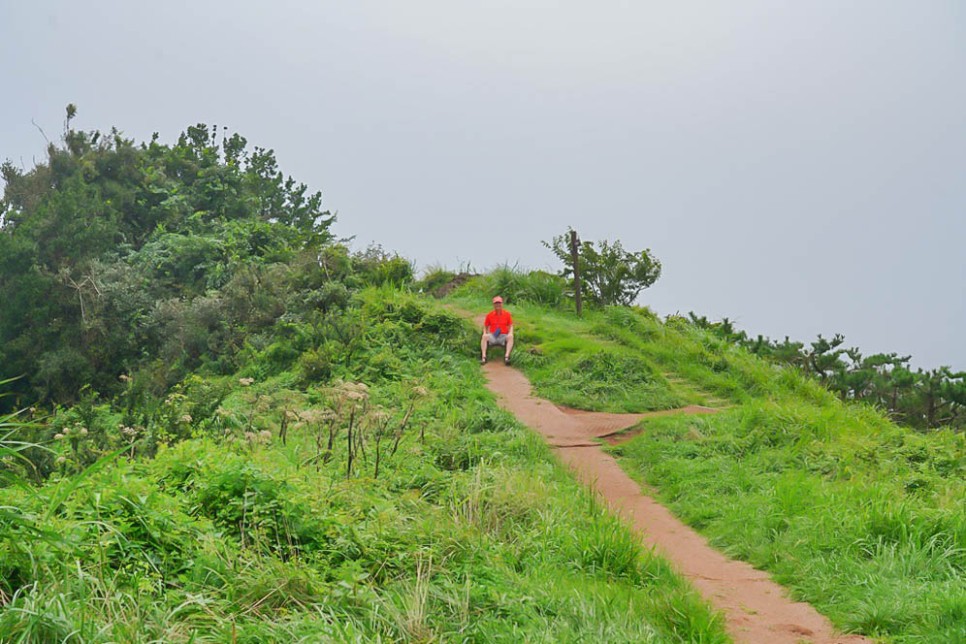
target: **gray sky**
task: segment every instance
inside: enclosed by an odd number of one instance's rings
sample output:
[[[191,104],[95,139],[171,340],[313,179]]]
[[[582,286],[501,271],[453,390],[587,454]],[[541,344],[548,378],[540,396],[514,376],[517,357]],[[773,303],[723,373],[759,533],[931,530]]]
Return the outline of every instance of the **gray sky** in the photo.
[[[108,130],[112,125],[141,141],[156,131],[169,143],[188,125],[203,122],[229,126],[254,144],[275,149],[282,169],[324,193],[327,206],[339,212],[337,235],[356,235],[358,246],[373,241],[427,266],[485,269],[504,263],[556,270],[555,259],[539,242],[574,226],[585,240],[620,239],[627,249],[651,248],[664,264],[664,277],[640,299],[662,314],[692,310],[713,318],[728,316],[749,332],[808,340],[842,331],[851,347],[913,354],[916,366],[966,368],[966,253],[966,2],[952,1],[768,2],[458,2],[453,0],[393,2],[89,2],[0,0],[0,57],[4,68],[0,106],[0,156],[29,167],[45,145],[31,118],[55,139],[68,101],[79,105],[75,128]]]

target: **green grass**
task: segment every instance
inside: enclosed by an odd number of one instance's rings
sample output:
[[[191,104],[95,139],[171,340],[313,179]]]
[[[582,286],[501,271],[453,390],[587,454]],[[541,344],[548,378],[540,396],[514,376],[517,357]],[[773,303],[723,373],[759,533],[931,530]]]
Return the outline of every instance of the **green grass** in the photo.
[[[608,324],[607,313],[590,311],[581,320],[567,312],[550,310],[525,302],[515,302],[507,298],[507,307],[514,316],[515,364],[526,373],[538,395],[575,408],[599,411],[634,412],[670,409],[690,404],[701,404],[707,401],[707,395],[692,388],[669,381],[661,364],[646,355],[629,353],[617,337],[609,337],[596,332],[601,324]],[[464,295],[450,300],[456,306],[467,311],[486,312],[488,305],[480,297]]]
[[[868,410],[843,408],[820,409],[787,403],[751,403],[716,417],[655,419],[646,423],[645,432],[617,450],[625,467],[634,475],[659,489],[660,498],[725,552],[771,572],[777,580],[793,589],[796,596],[814,604],[844,629],[904,641],[960,642],[966,634],[966,527],[963,436],[941,431],[925,437],[890,425]]]
[[[473,359],[476,333],[442,308],[386,288],[363,292],[355,306],[365,321],[365,340],[350,359],[326,363],[333,380],[308,382],[300,358],[280,360],[278,350],[259,354],[236,376],[188,381],[158,407],[154,423],[139,430],[143,441],[154,440],[154,458],[110,454],[89,468],[80,463],[86,444],[112,446],[113,436],[95,436],[117,413],[106,403],[84,436],[50,442],[57,462],[52,477],[41,486],[11,485],[0,488],[0,506],[17,508],[18,523],[0,518],[0,641],[108,642],[531,641],[724,642],[723,622],[696,593],[562,470],[541,440],[496,406]],[[356,450],[348,476],[348,418],[367,442]],[[338,417],[336,441],[328,452],[325,409]],[[334,378],[368,383],[365,403]],[[376,437],[384,418],[391,431],[382,439],[379,477],[375,472]],[[388,447],[412,406],[395,455]]]
[[[516,267],[505,264],[476,277],[460,287],[459,291],[464,294],[471,293],[477,298],[489,302],[494,295],[499,294],[508,302],[518,302],[523,301],[551,308],[558,308],[565,305],[567,298],[567,287],[564,279],[557,275],[541,271],[524,271]]]
[[[769,571],[798,598],[812,603],[843,629],[899,642],[966,642],[966,441],[963,434],[940,430],[924,434],[899,427],[871,408],[844,404],[822,387],[788,369],[778,368],[675,317],[662,322],[645,309],[617,308],[586,312],[583,318],[521,302],[507,304],[518,322],[518,363],[535,382],[538,393],[560,404],[612,411],[636,411],[689,402],[711,404],[725,411],[711,416],[672,416],[647,421],[640,436],[612,450],[630,474],[651,486],[663,502],[724,552]],[[459,307],[484,310],[486,304],[469,288],[457,294]],[[648,393],[641,383],[651,378],[662,384],[663,399]],[[612,372],[599,377],[583,360],[592,355],[600,356],[597,364]],[[582,380],[573,373],[579,363],[591,377]]]

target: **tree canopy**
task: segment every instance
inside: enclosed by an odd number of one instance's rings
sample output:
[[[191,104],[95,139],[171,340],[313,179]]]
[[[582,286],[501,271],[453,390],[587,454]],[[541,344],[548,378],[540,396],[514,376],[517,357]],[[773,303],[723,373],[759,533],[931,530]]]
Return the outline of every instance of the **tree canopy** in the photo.
[[[966,427],[966,372],[957,372],[946,366],[931,370],[913,369],[910,365],[911,356],[893,352],[864,355],[857,347],[845,348],[845,337],[837,333],[830,339],[820,335],[808,345],[785,338],[781,343],[760,335],[752,339],[743,331],[738,331],[727,317],[718,323],[692,313],[690,317],[691,324],[711,331],[731,342],[744,346],[754,353],[778,363],[796,367],[804,373],[817,379],[844,400],[867,403],[887,411],[896,421],[920,429],[930,429],[945,426]]]
[[[77,109],[70,105],[61,142],[47,146],[46,158],[28,171],[8,161],[1,166],[5,186],[0,213],[0,378],[18,378],[6,387],[30,401],[73,402],[82,382],[101,392],[115,388],[118,377],[155,360],[169,383],[185,370],[206,361],[216,365],[242,350],[250,333],[269,328],[286,310],[321,310],[339,300],[348,274],[368,274],[367,280],[411,279],[412,265],[377,248],[353,255],[335,241],[329,229],[335,217],[322,208],[322,195],[280,172],[273,150],[250,146],[242,135],[202,123],[188,128],[173,145],[162,144],[155,134],[149,142],[139,144],[117,132],[79,131],[69,127]]]
[[[655,283],[661,274],[662,267],[660,261],[647,249],[636,252],[626,251],[619,240],[612,242],[604,240],[598,243],[587,241],[580,242],[578,252],[580,277],[585,288],[585,294],[590,302],[597,305],[629,305],[633,303],[641,291]],[[574,274],[574,262],[569,245],[570,234],[554,236],[551,242],[543,241],[544,245],[553,252],[564,265],[562,276],[571,279]]]

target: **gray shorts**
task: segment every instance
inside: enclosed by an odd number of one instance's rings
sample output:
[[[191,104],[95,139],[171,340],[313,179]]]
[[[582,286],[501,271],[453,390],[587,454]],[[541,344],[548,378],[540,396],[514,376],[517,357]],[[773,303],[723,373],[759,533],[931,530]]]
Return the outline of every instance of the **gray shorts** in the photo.
[[[486,336],[488,345],[491,346],[495,345],[506,346],[508,334],[500,334],[498,337],[491,333],[487,333]]]

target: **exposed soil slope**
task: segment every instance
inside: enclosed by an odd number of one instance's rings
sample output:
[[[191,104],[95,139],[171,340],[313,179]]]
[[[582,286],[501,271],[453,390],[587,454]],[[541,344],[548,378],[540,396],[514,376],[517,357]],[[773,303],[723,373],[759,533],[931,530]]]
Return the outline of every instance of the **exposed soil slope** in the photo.
[[[807,642],[827,644],[869,642],[865,637],[838,634],[829,621],[808,604],[791,600],[784,588],[771,580],[767,574],[743,562],[732,560],[710,547],[704,538],[673,516],[671,512],[643,493],[640,486],[623,472],[613,457],[603,451],[597,439],[611,437],[649,416],[671,413],[713,413],[713,409],[698,407],[648,414],[612,414],[563,409],[532,395],[529,381],[518,370],[490,363],[484,366],[488,387],[498,395],[500,404],[545,438],[581,481],[595,489],[611,509],[619,514],[640,533],[644,541],[673,563],[715,607],[724,613],[729,632],[737,642],[777,644]]]

